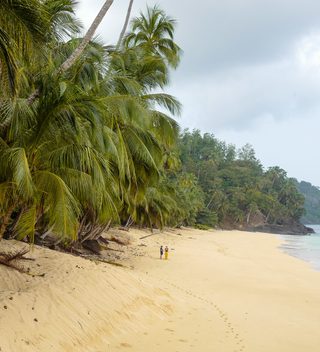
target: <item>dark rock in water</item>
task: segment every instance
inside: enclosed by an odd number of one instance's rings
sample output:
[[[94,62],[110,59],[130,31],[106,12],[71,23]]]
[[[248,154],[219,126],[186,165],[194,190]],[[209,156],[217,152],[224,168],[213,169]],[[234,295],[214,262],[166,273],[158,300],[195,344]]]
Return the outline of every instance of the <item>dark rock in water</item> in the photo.
[[[308,231],[308,235],[309,234],[315,233],[314,229],[310,227],[303,225]]]
[[[243,229],[243,230],[247,231],[258,232],[262,232],[278,234],[291,235],[308,235],[315,232],[312,228],[304,226],[303,224],[297,223],[292,223],[288,224],[281,224],[283,225],[275,224],[265,224],[257,226],[249,226]]]

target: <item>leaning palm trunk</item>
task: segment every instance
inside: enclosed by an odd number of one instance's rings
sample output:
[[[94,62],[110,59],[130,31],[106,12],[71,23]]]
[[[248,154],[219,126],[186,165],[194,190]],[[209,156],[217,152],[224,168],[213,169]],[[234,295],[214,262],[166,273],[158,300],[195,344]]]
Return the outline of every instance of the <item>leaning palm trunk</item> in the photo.
[[[82,243],[88,240],[95,240],[99,238],[103,232],[107,231],[109,228],[111,224],[111,220],[110,220],[106,223],[102,223],[100,224],[93,221],[88,218],[87,214],[85,214],[82,219],[78,230],[78,236],[77,236],[80,242]]]
[[[133,0],[130,0],[125,21],[121,32],[116,46],[116,51],[119,50],[121,43],[127,28],[129,21],[132,8],[133,2]]]
[[[96,30],[100,24],[113,2],[113,0],[107,0],[102,7],[83,38],[79,46],[75,50],[69,57],[68,59],[63,62],[57,71],[57,75],[65,72],[76,62],[76,60],[80,57],[83,52],[85,48],[92,39]],[[36,89],[28,98],[28,103],[30,106],[39,95],[39,89]]]
[[[134,222],[134,221],[131,216],[132,215],[130,215],[126,223],[125,228],[127,229],[131,228],[130,227]]]
[[[93,22],[88,30],[79,46],[77,48],[66,61],[62,64],[58,70],[59,74],[64,72],[68,70],[75,62],[82,53],[87,45],[93,37],[96,30],[111,6],[113,2],[113,0],[107,0],[104,4]]]

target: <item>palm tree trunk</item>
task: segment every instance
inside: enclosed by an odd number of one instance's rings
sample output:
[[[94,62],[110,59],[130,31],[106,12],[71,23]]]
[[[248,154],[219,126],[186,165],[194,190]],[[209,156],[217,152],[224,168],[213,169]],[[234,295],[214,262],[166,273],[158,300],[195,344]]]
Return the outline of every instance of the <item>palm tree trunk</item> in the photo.
[[[206,209],[209,209],[209,207],[211,204],[213,200],[214,196],[213,194],[212,197],[211,196],[209,203],[206,205]]]
[[[71,54],[69,58],[62,64],[58,70],[58,74],[60,74],[68,70],[74,63],[83,52],[85,48],[90,41],[93,37],[96,30],[100,24],[113,2],[113,0],[107,0],[102,7],[82,40],[82,41],[75,51]]]
[[[116,51],[118,51],[125,33],[128,25],[132,8],[133,2],[135,0],[130,0],[125,21],[121,32],[116,46]]]
[[[96,30],[103,19],[105,15],[111,6],[114,0],[107,0],[102,7],[83,38],[80,44],[70,56],[67,60],[64,61],[57,71],[57,74],[60,74],[68,70],[82,54],[85,48],[90,41],[93,37]],[[31,105],[37,97],[39,97],[40,92],[37,88],[27,99],[29,105]]]
[[[250,220],[251,214],[251,209],[250,209],[247,215],[247,218],[246,221],[248,225]]]

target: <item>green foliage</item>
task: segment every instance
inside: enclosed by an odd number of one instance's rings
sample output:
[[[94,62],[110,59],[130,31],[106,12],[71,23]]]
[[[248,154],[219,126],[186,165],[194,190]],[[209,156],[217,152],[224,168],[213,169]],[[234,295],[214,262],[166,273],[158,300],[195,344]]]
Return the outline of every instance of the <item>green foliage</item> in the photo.
[[[296,185],[299,190],[305,199],[304,208],[305,206],[305,213],[301,219],[302,223],[307,224],[320,224],[320,192],[319,188],[315,186],[308,182],[303,181],[299,182],[295,180]]]
[[[204,206],[197,215],[197,223],[213,226],[218,223],[222,225],[226,224],[234,226],[250,224],[257,221],[280,224],[299,220],[303,213],[303,198],[297,189],[293,179],[288,178],[284,170],[274,167],[264,171],[251,146],[247,144],[236,152],[234,145],[228,145],[216,139],[213,135],[207,134],[201,135],[197,129],[192,132],[185,130],[180,137],[180,147],[183,172],[192,172],[196,177],[198,184],[202,188],[204,196]]]
[[[190,173],[181,172],[171,177],[171,186],[174,191],[174,195],[177,205],[177,209],[173,215],[173,220],[175,225],[188,225],[192,226],[196,223],[198,214],[200,210],[204,208],[204,195],[202,190],[198,184],[195,176]]]
[[[88,229],[102,228],[111,221],[118,222],[133,219],[136,224],[161,227],[173,220],[173,216],[177,211],[177,202],[170,193],[170,185],[166,185],[165,169],[176,166],[175,147],[179,129],[174,119],[165,113],[179,114],[181,106],[175,98],[162,92],[169,79],[169,66],[175,67],[179,60],[178,46],[173,41],[174,21],[161,10],[148,8],[146,17],[142,14],[133,23],[128,36],[152,30],[153,40],[145,46],[140,39],[127,46],[125,38],[120,51],[114,52],[97,41],[91,41],[75,64],[66,72],[60,75],[55,74],[61,65],[77,47],[81,40],[76,37],[80,29],[79,21],[74,16],[75,1],[71,0],[49,0],[41,2],[20,0],[0,2],[0,65],[6,69],[1,71],[1,81],[2,87],[0,114],[0,238],[4,235],[33,240],[34,236],[48,231],[66,242],[84,238],[88,233]],[[27,100],[36,88],[40,94],[36,100]],[[144,26],[137,26],[138,21],[143,21]]]
[[[203,230],[205,231],[210,229],[210,227],[206,225],[197,223],[195,226],[195,228],[200,229],[198,230]]]
[[[215,227],[218,223],[218,215],[213,211],[206,208],[202,208],[198,213],[196,219],[196,224],[197,228],[203,227],[206,226]]]

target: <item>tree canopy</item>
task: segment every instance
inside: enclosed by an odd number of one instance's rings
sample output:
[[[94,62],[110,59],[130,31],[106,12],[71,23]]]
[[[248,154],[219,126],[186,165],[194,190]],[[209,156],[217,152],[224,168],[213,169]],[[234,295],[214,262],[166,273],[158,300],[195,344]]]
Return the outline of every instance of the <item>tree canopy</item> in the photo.
[[[296,185],[298,189],[303,195],[305,199],[304,208],[305,206],[305,213],[300,220],[305,224],[320,224],[320,189],[309,182],[303,181],[300,182],[296,181]]]
[[[253,148],[248,144],[237,150],[234,145],[228,145],[224,142],[217,139],[211,134],[206,133],[202,135],[198,130],[191,131],[186,130],[181,134],[179,146],[181,155],[182,168],[184,172],[192,173],[195,177],[204,194],[204,208],[197,214],[197,222],[212,225],[214,219],[216,224],[236,226],[259,222],[278,224],[286,223],[299,220],[304,211],[303,205],[304,199],[297,189],[294,179],[288,178],[285,171],[278,167],[274,167],[264,170],[260,162],[256,157]],[[208,216],[211,220],[209,223]]]

